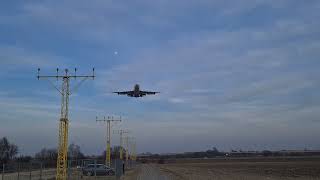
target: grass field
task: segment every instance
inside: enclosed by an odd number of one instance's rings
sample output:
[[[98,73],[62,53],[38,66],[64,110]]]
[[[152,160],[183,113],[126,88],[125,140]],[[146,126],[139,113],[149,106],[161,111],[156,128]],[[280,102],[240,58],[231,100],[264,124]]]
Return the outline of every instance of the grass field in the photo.
[[[173,161],[163,164],[144,164],[138,168],[137,167],[136,173],[131,173],[135,176],[127,176],[126,179],[131,180],[135,179],[142,180],[146,179],[163,180],[320,180],[320,158],[243,158],[239,159],[223,159],[191,160],[193,159]]]

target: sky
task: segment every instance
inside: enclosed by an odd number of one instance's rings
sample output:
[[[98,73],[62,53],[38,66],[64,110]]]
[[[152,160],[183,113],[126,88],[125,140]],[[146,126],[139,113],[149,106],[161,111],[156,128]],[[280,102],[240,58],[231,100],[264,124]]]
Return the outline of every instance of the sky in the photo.
[[[45,147],[54,149],[57,145],[61,97],[51,84],[61,85],[61,81],[36,80],[37,68],[41,68],[40,75],[55,75],[57,69],[78,69],[77,74],[91,75],[93,66],[96,70],[96,80],[87,79],[70,97],[70,118],[69,143],[77,143],[86,154],[101,154],[105,147],[106,124],[96,122],[95,117],[111,116],[122,116],[123,122],[114,124],[113,129],[129,129],[130,135],[136,138],[138,152],[168,153],[177,152],[202,151],[216,147],[221,150],[305,149],[320,149],[320,95],[319,91],[320,43],[320,1],[316,0],[303,1],[299,0],[181,0],[115,0],[17,1],[1,1],[0,9],[0,137],[6,136],[12,142],[18,145],[21,154],[33,154]],[[111,91],[132,90],[135,83],[145,90],[161,91],[159,95],[136,98],[114,95]],[[119,145],[119,135],[112,134],[112,145]],[[71,80],[71,88],[77,85],[81,79]]]

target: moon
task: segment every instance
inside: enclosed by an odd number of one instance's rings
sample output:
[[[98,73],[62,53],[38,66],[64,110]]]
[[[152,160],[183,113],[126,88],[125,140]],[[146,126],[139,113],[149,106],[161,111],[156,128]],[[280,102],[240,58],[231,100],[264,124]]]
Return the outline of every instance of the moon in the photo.
[[[114,54],[117,55],[118,53],[119,52],[115,51]]]

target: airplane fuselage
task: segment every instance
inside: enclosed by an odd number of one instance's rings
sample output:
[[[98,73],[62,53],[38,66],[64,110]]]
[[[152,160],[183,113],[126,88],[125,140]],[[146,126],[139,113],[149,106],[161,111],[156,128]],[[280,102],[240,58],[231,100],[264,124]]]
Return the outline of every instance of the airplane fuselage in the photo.
[[[160,92],[146,91],[142,91],[140,90],[140,86],[137,84],[136,83],[133,89],[134,90],[129,91],[125,91],[115,92],[112,93],[117,93],[119,95],[126,95],[130,97],[137,97],[135,98],[142,97],[148,95],[154,95]]]
[[[134,95],[132,96],[137,97],[141,97],[140,92],[140,88],[138,84],[137,83],[134,87]]]

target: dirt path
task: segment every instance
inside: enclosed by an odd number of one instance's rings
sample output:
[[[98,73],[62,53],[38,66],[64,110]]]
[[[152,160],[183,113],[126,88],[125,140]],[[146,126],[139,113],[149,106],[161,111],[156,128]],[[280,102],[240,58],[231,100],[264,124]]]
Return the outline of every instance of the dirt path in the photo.
[[[173,173],[165,169],[159,167],[158,165],[154,164],[142,164],[135,168],[135,170],[132,170],[125,175],[127,176],[124,176],[123,180],[184,180],[180,178],[176,178],[176,175]]]

